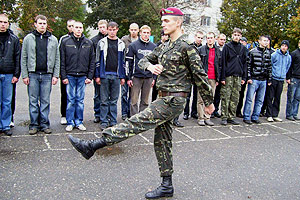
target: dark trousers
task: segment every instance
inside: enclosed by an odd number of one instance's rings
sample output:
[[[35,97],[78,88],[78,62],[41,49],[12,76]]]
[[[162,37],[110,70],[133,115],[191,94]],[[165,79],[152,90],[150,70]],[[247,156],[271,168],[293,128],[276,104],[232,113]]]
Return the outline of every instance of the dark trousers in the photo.
[[[197,115],[197,87],[194,83],[193,86],[193,96],[192,103],[191,112],[191,116],[193,115]],[[189,104],[190,106],[191,93],[192,92],[190,92],[187,97],[186,100],[186,105],[184,109],[184,115],[189,115],[190,111]]]
[[[156,81],[155,79],[155,83],[153,87],[152,88],[152,102],[156,100],[158,95],[158,91],[156,87]]]
[[[284,81],[280,81],[272,79],[272,83],[269,87],[269,94],[267,98],[267,106],[266,117],[278,117],[278,116],[280,109],[280,104],[281,94],[283,89],[283,85]]]
[[[218,112],[219,111],[219,107],[221,99],[220,93],[222,84],[220,82],[216,87],[214,98],[214,105],[215,109],[214,113]]]
[[[263,105],[261,109],[261,114],[265,114],[266,113],[267,105],[267,99],[269,95],[270,87],[270,85],[269,87],[267,82],[266,85],[267,83],[266,87],[266,91],[264,99]]]
[[[242,109],[244,101],[244,99],[243,101],[245,94],[245,90],[247,85],[246,83],[241,86],[241,90],[239,94],[239,100],[236,111],[236,115],[241,114],[242,114]]]
[[[66,84],[63,84],[62,81],[62,79],[60,83],[61,99],[61,117],[66,117],[67,101],[67,95]]]

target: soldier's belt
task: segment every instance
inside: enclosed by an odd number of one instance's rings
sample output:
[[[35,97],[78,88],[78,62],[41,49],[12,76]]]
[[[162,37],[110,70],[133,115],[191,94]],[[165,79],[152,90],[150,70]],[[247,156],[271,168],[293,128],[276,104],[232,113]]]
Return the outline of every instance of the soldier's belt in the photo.
[[[158,91],[159,96],[161,97],[170,96],[183,97],[187,97],[188,95],[188,93],[182,92],[170,92]]]

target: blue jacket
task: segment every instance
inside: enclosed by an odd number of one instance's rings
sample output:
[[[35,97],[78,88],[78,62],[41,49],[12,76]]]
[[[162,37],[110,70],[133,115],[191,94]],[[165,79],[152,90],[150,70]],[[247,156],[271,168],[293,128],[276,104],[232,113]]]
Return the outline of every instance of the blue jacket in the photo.
[[[286,77],[286,75],[291,65],[291,57],[288,51],[284,54],[282,53],[280,49],[278,49],[271,55],[272,71],[272,79],[278,80],[279,81],[283,81]]]
[[[125,66],[124,58],[124,54],[125,46],[124,42],[119,39],[118,40],[118,67],[117,72],[106,72],[105,69],[107,55],[108,45],[108,41],[107,37],[105,37],[98,42],[96,50],[96,60],[95,77],[98,78],[106,78],[107,73],[108,74],[117,75],[120,79],[124,79],[126,78],[125,69],[124,64]]]

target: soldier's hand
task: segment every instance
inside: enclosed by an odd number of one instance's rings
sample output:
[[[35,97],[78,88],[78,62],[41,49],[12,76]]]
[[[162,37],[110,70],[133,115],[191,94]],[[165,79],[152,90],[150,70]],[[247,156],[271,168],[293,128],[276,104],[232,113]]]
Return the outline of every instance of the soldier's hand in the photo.
[[[252,80],[248,80],[247,82],[248,84],[252,84],[254,82]]]
[[[150,71],[151,71],[152,74],[158,75],[162,72],[163,68],[163,66],[159,64],[155,64],[157,65],[149,65],[147,69]]]
[[[215,109],[214,104],[210,104],[210,105],[204,108],[205,113],[210,115],[211,114],[213,113]]]
[[[132,80],[128,80],[127,83],[130,88],[131,86],[132,88],[133,84]]]
[[[225,81],[221,81],[222,86],[223,85],[226,85],[226,82]]]
[[[29,81],[30,83],[28,76],[27,78],[23,78],[23,81],[25,85],[29,85]]]

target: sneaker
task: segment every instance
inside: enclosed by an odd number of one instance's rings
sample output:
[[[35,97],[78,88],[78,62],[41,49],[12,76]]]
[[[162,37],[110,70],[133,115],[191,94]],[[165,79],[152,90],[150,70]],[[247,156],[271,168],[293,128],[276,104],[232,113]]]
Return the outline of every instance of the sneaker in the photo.
[[[253,123],[249,120],[243,120],[244,123],[251,125]]]
[[[234,119],[228,119],[227,122],[232,124],[235,125],[239,125],[240,123]]]
[[[291,121],[295,121],[294,117],[292,116],[288,116],[290,117],[286,117],[286,119]]]
[[[278,117],[275,117],[272,119],[276,122],[282,122],[282,119]]]
[[[35,128],[31,129],[30,128],[29,133],[30,135],[34,135],[39,131]]]
[[[267,121],[270,122],[274,122],[273,118],[271,117],[267,117]]]
[[[243,118],[244,117],[243,114],[239,113],[237,113],[236,116],[240,118]]]
[[[71,132],[72,131],[74,127],[72,125],[68,125],[65,130],[68,132]]]
[[[124,121],[128,118],[127,115],[122,115],[122,120]],[[99,121],[100,121],[100,120],[99,119]]]
[[[82,131],[86,131],[86,127],[82,124],[79,124],[81,125],[77,126],[78,129]]]
[[[260,120],[250,120],[254,123],[257,124],[261,124]]]
[[[217,112],[214,112],[214,116],[218,118],[222,117],[220,116],[222,115]]]
[[[214,124],[209,118],[208,120],[204,120],[205,124],[210,126],[214,126]]]
[[[296,116],[294,116],[294,119],[298,121],[299,119],[300,121],[300,118]]]
[[[46,134],[51,134],[52,132],[53,131],[49,128],[44,129],[42,131]]]
[[[173,125],[177,127],[184,127],[184,125],[180,123],[178,119],[174,120],[176,119],[173,120]]]
[[[205,126],[205,124],[204,120],[198,120],[198,125],[201,126]]]
[[[14,123],[15,122],[11,121],[9,126],[11,127],[9,128],[13,128],[14,127]]]
[[[12,136],[12,132],[9,128],[9,130],[3,130],[3,133],[7,136]]]
[[[107,128],[108,126],[105,124],[100,124],[100,126],[99,126],[101,130],[101,131]]]
[[[188,114],[184,114],[183,118],[184,120],[188,120],[189,116]]]
[[[192,114],[191,117],[195,119],[198,119],[198,114]]]
[[[67,123],[66,117],[61,117],[61,122],[60,120],[61,125],[66,125]]]
[[[221,124],[222,125],[226,126],[227,124],[227,119],[222,119]]]
[[[93,121],[95,123],[99,123],[100,122],[100,118],[99,117],[95,117]]]

